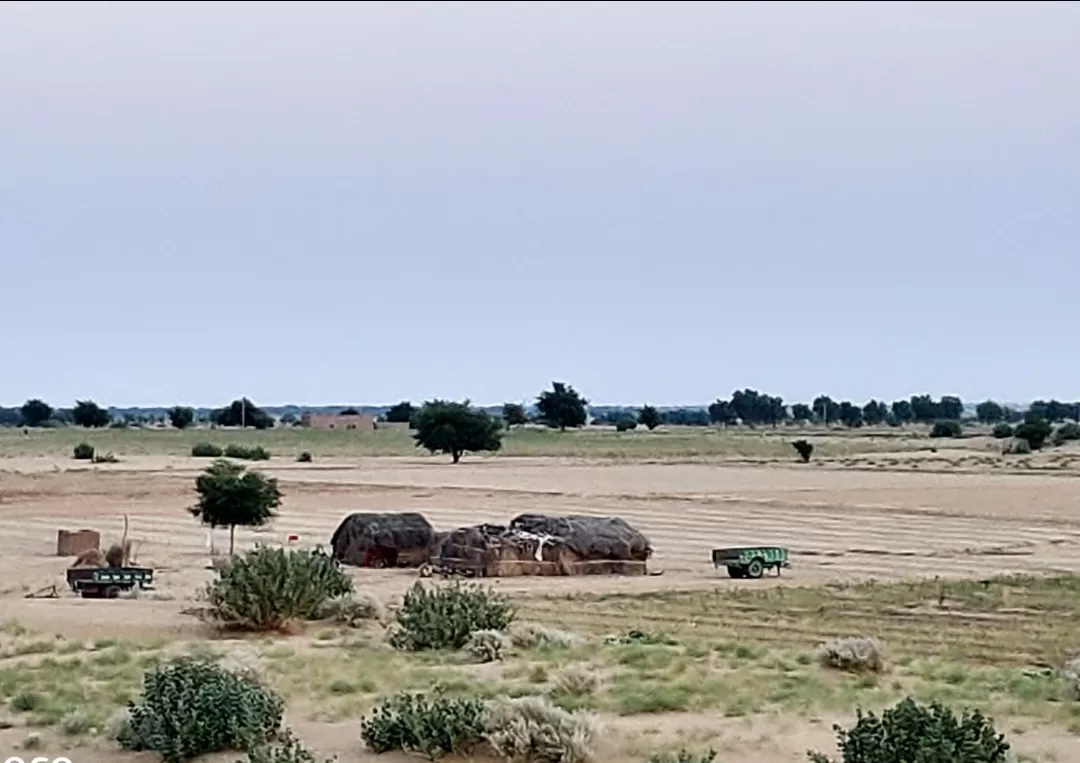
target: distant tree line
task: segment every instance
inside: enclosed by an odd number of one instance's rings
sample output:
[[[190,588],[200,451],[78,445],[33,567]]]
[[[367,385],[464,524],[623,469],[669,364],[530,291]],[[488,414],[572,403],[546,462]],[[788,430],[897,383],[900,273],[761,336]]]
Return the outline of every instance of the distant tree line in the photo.
[[[898,427],[913,423],[931,425],[965,419],[963,400],[953,395],[937,399],[925,394],[888,402],[872,399],[862,405],[821,395],[811,401],[788,404],[781,398],[747,388],[702,407],[659,409],[651,405],[601,410],[592,422],[611,425],[623,431],[642,426],[651,430],[662,425],[677,426],[770,427],[812,424],[843,427],[884,426]],[[199,418],[193,408],[179,405],[167,410],[164,416],[143,418],[128,416],[116,418],[92,400],[77,400],[72,408],[56,409],[41,399],[31,399],[18,408],[0,408],[0,426],[40,427],[79,426],[90,428],[117,427],[146,423],[166,423],[180,430],[202,423],[226,427],[273,428],[277,422],[274,417],[244,397]],[[550,388],[540,392],[530,409],[522,403],[507,403],[492,416],[505,428],[536,424],[562,430],[581,427],[590,422],[589,401],[565,382],[553,382]],[[975,406],[973,419],[988,425],[1042,422],[1080,421],[1080,402],[1036,401],[1023,412],[988,399]],[[380,415],[381,422],[406,423],[416,430],[422,408],[402,400]],[[291,414],[282,417],[281,424],[293,424],[297,418]],[[939,431],[958,431],[950,427]]]

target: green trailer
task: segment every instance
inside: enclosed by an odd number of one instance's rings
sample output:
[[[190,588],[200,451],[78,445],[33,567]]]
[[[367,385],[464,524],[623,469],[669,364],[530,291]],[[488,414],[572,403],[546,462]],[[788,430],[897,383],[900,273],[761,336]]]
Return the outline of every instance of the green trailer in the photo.
[[[782,568],[790,567],[788,559],[788,549],[782,547],[760,546],[715,549],[711,552],[715,568],[726,567],[730,578],[743,578],[760,579],[766,571],[771,568],[776,570],[778,577]]]
[[[117,567],[113,568],[69,568],[66,575],[68,586],[82,598],[116,598],[120,591],[137,587],[146,590],[152,589],[155,571],[151,568],[135,567]]]

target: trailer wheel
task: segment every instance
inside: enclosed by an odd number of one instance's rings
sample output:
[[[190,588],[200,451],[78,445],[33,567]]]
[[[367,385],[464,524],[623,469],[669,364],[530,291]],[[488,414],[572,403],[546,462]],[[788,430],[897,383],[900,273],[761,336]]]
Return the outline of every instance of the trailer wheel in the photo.
[[[120,590],[120,588],[116,586],[107,586],[104,590],[104,598],[110,599],[114,599],[118,597]]]
[[[764,561],[760,558],[755,558],[747,565],[746,574],[750,579],[759,579],[763,576],[764,570]]]
[[[735,565],[727,565],[728,576],[734,579],[741,579],[745,577],[746,571],[743,567]]]

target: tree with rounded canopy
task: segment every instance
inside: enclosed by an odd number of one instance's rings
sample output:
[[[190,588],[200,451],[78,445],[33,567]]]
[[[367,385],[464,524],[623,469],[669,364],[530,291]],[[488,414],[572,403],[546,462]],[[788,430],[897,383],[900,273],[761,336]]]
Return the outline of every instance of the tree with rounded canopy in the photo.
[[[537,408],[547,426],[565,431],[568,427],[575,428],[584,426],[588,420],[587,401],[571,386],[562,382],[553,382],[551,390],[542,391],[537,400]]]
[[[109,413],[91,400],[86,400],[82,401],[76,401],[76,405],[71,412],[72,421],[78,426],[89,428],[100,428],[108,426],[111,420]]]
[[[274,424],[274,418],[245,398],[232,401],[229,406],[215,412],[214,417],[215,422],[218,426],[231,427],[253,427],[260,430],[272,428]]]
[[[468,400],[461,402],[434,400],[425,403],[415,415],[415,445],[426,449],[431,453],[451,454],[454,465],[458,463],[465,452],[496,451],[501,448],[501,434],[499,421],[484,411],[472,408]]]
[[[47,421],[52,418],[54,412],[53,408],[43,401],[39,399],[32,399],[24,403],[20,410],[21,420],[23,425],[29,427],[37,427],[42,425]]]
[[[387,410],[384,416],[385,421],[389,423],[409,423],[411,424],[416,413],[416,408],[408,401],[402,401]]]
[[[524,406],[518,403],[505,403],[502,408],[502,419],[507,427],[524,425],[528,419]]]
[[[193,408],[182,406],[175,406],[168,411],[168,417],[172,426],[181,430],[191,426],[195,418],[195,412]]]
[[[244,466],[219,458],[196,478],[197,505],[188,510],[197,518],[212,529],[219,527],[230,527],[229,556],[234,553],[236,526],[261,527],[276,516],[275,509],[280,506],[282,497],[277,480],[255,471],[247,471]]]
[[[651,431],[655,429],[661,422],[661,418],[656,408],[650,405],[644,405],[637,417],[638,422],[646,427]]]

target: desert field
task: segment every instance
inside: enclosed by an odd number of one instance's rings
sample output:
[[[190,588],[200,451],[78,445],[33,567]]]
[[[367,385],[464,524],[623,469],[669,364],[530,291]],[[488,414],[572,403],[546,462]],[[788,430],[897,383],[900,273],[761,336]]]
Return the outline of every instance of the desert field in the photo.
[[[935,443],[922,432],[797,433],[793,432],[513,432],[498,456],[467,456],[460,465],[415,451],[405,433],[66,430],[0,432],[0,748],[61,751],[75,763],[132,759],[105,736],[108,719],[139,692],[142,670],[167,656],[192,652],[251,662],[288,698],[288,722],[316,752],[349,760],[369,760],[358,738],[359,719],[381,695],[398,688],[424,688],[437,683],[483,695],[544,693],[597,715],[603,727],[598,761],[641,761],[664,750],[716,748],[721,760],[748,754],[765,763],[805,760],[807,748],[834,752],[832,723],[853,721],[855,707],[880,708],[908,694],[991,711],[1023,760],[1079,761],[1080,703],[1062,701],[1056,668],[1080,651],[1080,451],[1058,448],[1030,456],[1004,458],[989,436]],[[408,655],[386,650],[380,624],[360,629],[315,625],[291,636],[226,638],[190,615],[198,591],[213,578],[207,533],[185,509],[194,503],[194,479],[209,461],[189,457],[192,444],[263,443],[275,457],[248,466],[278,478],[285,497],[279,516],[268,529],[236,531],[238,548],[282,543],[295,534],[301,546],[327,545],[336,525],[351,511],[418,510],[440,530],[480,522],[506,522],[519,512],[618,515],[646,533],[655,549],[648,577],[513,578],[484,581],[513,600],[521,620],[575,634],[580,640],[561,649],[524,648],[500,664],[472,665],[454,655]],[[55,555],[57,530],[97,529],[107,544],[119,540],[126,514],[139,563],[156,568],[156,590],[131,599],[81,600],[65,589],[64,573],[71,559]],[[888,648],[889,670],[879,676],[823,670],[812,655],[820,641],[847,636],[874,636]],[[763,544],[787,546],[792,566],[779,577],[734,581],[710,564],[713,547]],[[415,570],[349,570],[356,586],[393,608],[418,578]],[[71,459],[71,447],[83,439],[119,457],[116,464],[88,464]],[[570,670],[590,671],[603,679],[586,693],[559,693]],[[818,448],[811,464],[797,464],[790,440],[808,435]],[[60,598],[26,598],[55,584]],[[643,642],[620,638],[633,630],[656,636]],[[75,687],[69,679],[74,668],[89,676]],[[305,449],[315,462],[294,462]]]

